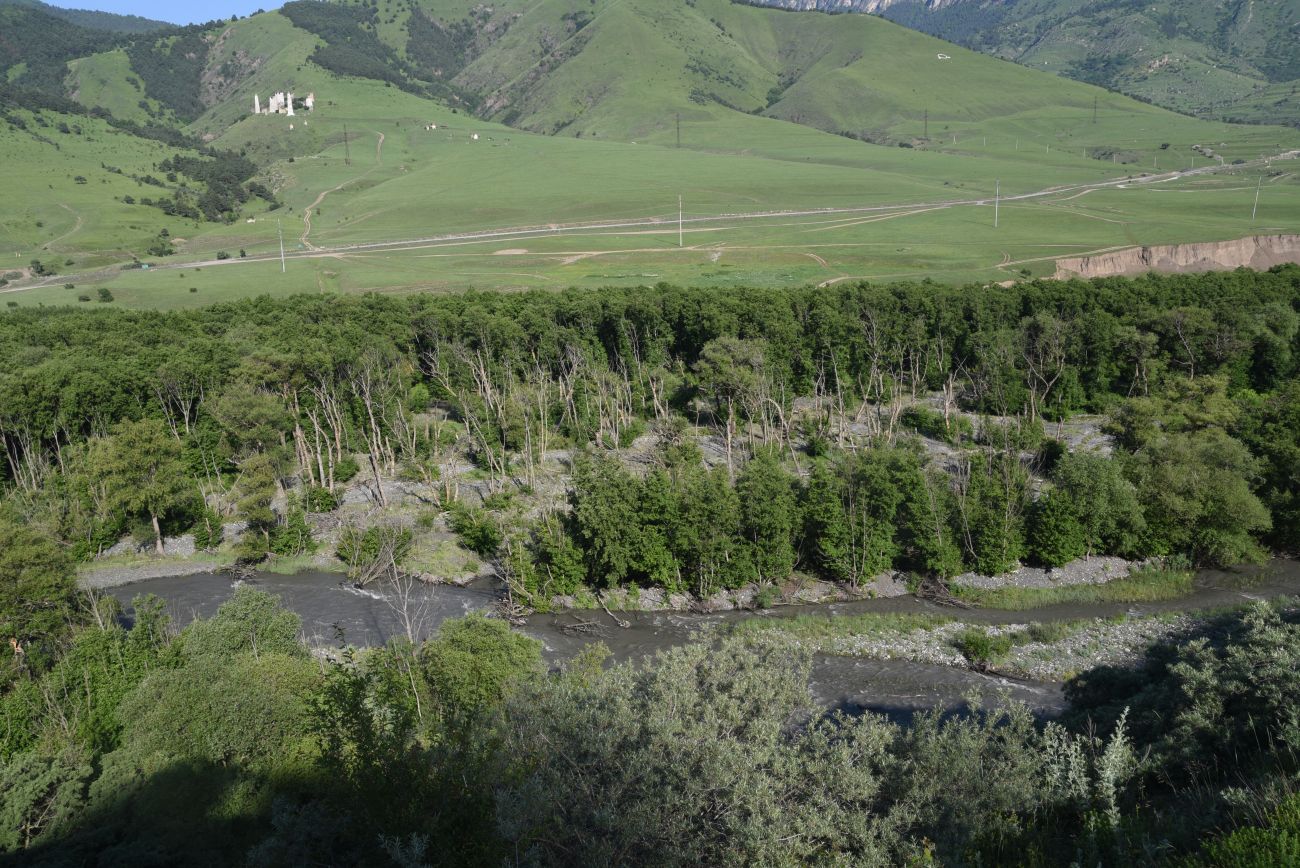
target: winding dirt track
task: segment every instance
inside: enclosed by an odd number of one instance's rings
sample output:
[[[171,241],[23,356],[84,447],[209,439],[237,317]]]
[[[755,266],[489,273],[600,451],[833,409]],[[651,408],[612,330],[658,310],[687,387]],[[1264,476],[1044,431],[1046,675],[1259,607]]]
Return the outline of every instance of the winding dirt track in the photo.
[[[311,231],[311,217],[313,210],[318,208],[327,195],[336,192],[353,183],[365,177],[382,166],[382,150],[385,139],[385,134],[377,131],[376,164],[366,171],[355,177],[344,181],[332,188],[321,192],[312,203],[304,209],[304,229],[299,240],[301,244],[309,250],[315,251],[322,249],[310,243],[309,238]]]
[[[59,207],[67,211],[73,215],[75,219],[74,225],[70,230],[42,245],[42,249],[49,250],[55,245],[74,235],[82,229],[85,221],[81,214],[66,204],[59,203]]]
[[[310,230],[309,221],[302,238],[308,250],[286,253],[286,259],[337,257],[342,254],[405,251],[499,240],[515,241],[542,236],[596,234],[608,230],[654,228],[666,231],[677,221],[659,216],[613,221],[552,224],[481,230],[408,239],[337,245],[326,247],[309,246],[306,240]],[[910,213],[964,206],[981,206],[993,204],[990,198],[949,200],[927,203],[909,203],[851,207],[743,212],[691,217],[681,221],[695,230],[707,230],[712,225],[754,220],[835,215],[879,215],[883,213],[904,211]],[[1037,191],[1000,197],[1002,202],[1020,202],[1065,194],[1075,194],[1109,188],[1148,186],[1204,175],[1261,167],[1276,159],[1293,159],[1300,156],[1300,151],[1291,151],[1235,165],[1214,165],[1185,170],[1177,170],[1136,178],[1125,176],[1104,181],[1048,187]],[[229,267],[279,258],[278,254],[270,253],[235,259],[172,261],[153,265],[158,269],[187,269],[195,267]],[[0,292],[17,292],[78,278],[83,282],[97,274],[113,273],[117,269],[111,268],[71,277],[65,275],[5,289]],[[326,194],[358,180],[376,169],[379,165],[323,194],[309,208],[317,207]],[[377,157],[384,137],[380,134]]]

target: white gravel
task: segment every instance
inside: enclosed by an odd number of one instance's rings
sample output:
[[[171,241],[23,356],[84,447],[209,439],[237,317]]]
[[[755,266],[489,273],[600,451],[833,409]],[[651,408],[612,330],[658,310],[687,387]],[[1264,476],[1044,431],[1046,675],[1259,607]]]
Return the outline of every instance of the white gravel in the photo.
[[[965,573],[951,580],[953,584],[969,588],[986,590],[1010,587],[1033,588],[1046,588],[1076,585],[1096,585],[1127,577],[1132,569],[1143,566],[1143,562],[1129,561],[1118,557],[1096,556],[1088,559],[1079,559],[1057,568],[1051,569],[1023,566],[1012,572],[993,577],[983,576],[976,573]]]
[[[1099,619],[1079,626],[1063,639],[1047,642],[1030,642],[1013,646],[1006,659],[994,662],[993,668],[1002,673],[1038,680],[1062,681],[1082,670],[1099,665],[1130,665],[1137,662],[1148,645],[1189,626],[1193,619],[1185,616],[1168,616],[1115,621]],[[1029,624],[985,625],[954,622],[934,628],[902,632],[832,638],[819,643],[817,650],[823,653],[872,659],[901,660],[966,668],[972,665],[955,646],[957,638],[968,629],[980,629],[994,635],[1023,633]]]

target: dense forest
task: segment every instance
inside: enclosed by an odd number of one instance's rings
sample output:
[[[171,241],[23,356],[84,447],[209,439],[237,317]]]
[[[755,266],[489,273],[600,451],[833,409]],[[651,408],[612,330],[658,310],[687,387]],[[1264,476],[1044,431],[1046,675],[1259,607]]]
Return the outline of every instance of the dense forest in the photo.
[[[0,318],[0,663],[0,845],[31,863],[468,864],[1130,864],[1198,857],[1208,865],[1274,864],[1293,857],[1300,812],[1291,792],[1300,686],[1294,609],[1264,604],[1202,623],[1153,648],[1139,670],[1091,669],[1069,682],[1067,715],[1047,725],[1019,706],[903,722],[815,710],[807,691],[808,656],[751,634],[665,653],[645,665],[605,666],[595,650],[548,674],[537,644],[480,615],[377,649],[310,653],[297,618],[254,589],[240,590],[216,617],[176,629],[156,601],[137,599],[129,630],[112,601],[75,588],[75,566],[129,535],[155,548],[186,530],[206,549],[238,518],[237,557],[249,564],[317,547],[308,517],[336,510],[346,490],[364,488],[373,523],[343,530],[335,552],[359,582],[399,572],[414,525],[387,502],[398,484],[420,488],[464,546],[495,562],[517,608],[546,609],[557,598],[620,586],[705,596],[738,585],[774,586],[799,573],[853,586],[891,569],[936,581],[967,568],[991,574],[1027,561],[1052,566],[1094,553],[1219,565],[1297,549],[1300,538],[1300,267],[1268,271],[950,288],[926,283],[714,292],[670,287],[552,293],[260,298],[185,312],[16,308]],[[1081,412],[1104,432],[1104,448],[1070,441]],[[458,496],[461,480],[481,486],[480,499]]]
[[[295,512],[333,509],[340,487],[359,472],[381,507],[389,479],[435,482],[455,455],[465,456],[497,495],[488,505],[455,504],[471,548],[501,560],[518,592],[534,607],[577,588],[628,584],[707,596],[720,589],[781,580],[794,569],[853,584],[891,568],[944,577],[969,569],[993,575],[1026,560],[1051,566],[1096,553],[1224,565],[1300,548],[1296,476],[1300,402],[1296,373],[1300,268],[1268,272],[951,288],[923,284],[713,292],[672,288],[505,295],[258,299],[183,313],[132,313],[110,310],[14,310],[0,322],[0,438],[7,509],[61,541],[75,558],[91,558],[128,533],[155,541],[224,516],[248,521],[246,560],[265,558]],[[516,522],[490,510],[545,483],[542,461],[559,450],[570,457],[567,495]],[[1064,425],[1078,412],[1102,413],[1112,450],[1070,450]]]

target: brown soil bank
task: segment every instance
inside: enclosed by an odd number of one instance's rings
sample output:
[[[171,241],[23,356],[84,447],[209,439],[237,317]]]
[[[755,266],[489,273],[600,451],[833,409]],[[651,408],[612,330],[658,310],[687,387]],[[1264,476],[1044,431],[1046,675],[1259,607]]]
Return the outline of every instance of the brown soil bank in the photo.
[[[1056,279],[1087,278],[1137,275],[1152,271],[1171,273],[1185,273],[1235,269],[1241,267],[1264,270],[1283,263],[1300,263],[1300,235],[1282,235],[1256,236],[1228,241],[1128,248],[1112,252],[1057,260]]]

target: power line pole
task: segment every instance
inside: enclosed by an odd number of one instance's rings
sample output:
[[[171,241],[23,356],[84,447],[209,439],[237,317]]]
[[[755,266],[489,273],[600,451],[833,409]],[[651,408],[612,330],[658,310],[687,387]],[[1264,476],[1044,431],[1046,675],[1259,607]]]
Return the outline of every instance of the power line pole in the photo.
[[[345,154],[345,165],[349,166],[351,165],[350,156],[350,148],[347,128],[345,124],[343,130],[344,134]]]
[[[285,254],[283,238],[281,221],[277,219],[277,232],[279,240],[281,267],[282,265],[282,274],[286,272],[285,259]]]
[[[924,129],[923,138],[928,139],[928,106],[924,112]]]
[[[681,146],[681,136],[680,113],[676,113],[676,146],[679,150]]]
[[[1097,123],[1098,111],[1097,113],[1098,105],[1098,97],[1094,94],[1093,114],[1092,121],[1093,125]]]
[[[1255,221],[1262,183],[1262,174],[1258,180],[1254,203],[1252,210],[1252,214],[1251,221]]]
[[[679,194],[679,248],[683,247],[683,211],[682,196]]]
[[[998,228],[999,222],[1000,194],[1000,179],[995,180],[995,224],[994,222],[995,229]]]

